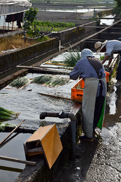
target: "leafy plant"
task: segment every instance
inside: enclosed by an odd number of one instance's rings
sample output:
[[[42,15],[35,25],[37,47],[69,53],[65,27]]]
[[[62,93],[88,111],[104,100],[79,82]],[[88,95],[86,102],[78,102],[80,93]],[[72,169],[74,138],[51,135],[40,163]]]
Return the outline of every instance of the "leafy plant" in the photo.
[[[34,83],[46,84],[45,83],[47,84],[51,82],[52,77],[50,76],[44,75],[46,76],[43,76],[35,77],[33,80]]]
[[[100,56],[100,57],[101,62],[104,58],[104,56]]]
[[[64,78],[57,78],[59,77],[55,78],[54,77],[45,75],[46,76],[43,76],[35,77],[32,82],[36,83],[43,84],[47,85],[51,87],[54,87],[58,85],[63,85],[67,83],[68,83],[69,80]]]
[[[36,17],[38,10],[37,8],[32,8],[32,7],[27,11],[26,12],[24,18],[25,21],[30,22],[32,23],[36,18]]]
[[[41,32],[44,32],[49,33],[53,31],[57,32],[65,29],[70,28],[75,26],[75,23],[70,23],[58,22],[42,21],[38,21],[36,20],[36,16],[38,11],[37,8],[30,8],[30,10],[25,13],[25,19],[24,17],[25,22],[23,26],[25,31],[27,31],[27,34],[31,36],[32,37],[37,37],[41,36]]]
[[[38,10],[37,8],[30,8],[29,10],[25,12],[24,23],[23,28],[24,26],[24,31],[28,31],[26,32],[31,31],[33,32],[33,36],[38,36],[39,32],[39,29],[36,28],[36,17]]]
[[[67,83],[68,83],[69,80],[67,79],[61,78],[57,78],[53,80],[51,84],[52,88],[53,87],[60,85],[63,85]]]
[[[19,88],[25,85],[28,81],[28,79],[24,77],[19,77],[21,78],[18,78],[12,81],[10,85],[10,86]]]
[[[80,52],[76,52],[70,51],[68,55],[65,55],[65,59],[64,64],[68,67],[74,67],[78,60],[82,59],[81,58]]]

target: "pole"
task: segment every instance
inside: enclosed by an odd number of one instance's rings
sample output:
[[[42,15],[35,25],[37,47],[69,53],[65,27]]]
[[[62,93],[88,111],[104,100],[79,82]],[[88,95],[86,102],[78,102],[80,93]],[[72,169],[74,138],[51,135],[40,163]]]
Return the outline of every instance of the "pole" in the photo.
[[[0,156],[0,159],[3,160],[15,162],[26,164],[31,165],[36,165],[36,162],[30,161],[26,161],[15,158],[13,158],[5,156]]]
[[[16,129],[20,127],[21,124],[22,126],[22,123],[26,120],[23,120],[20,124],[11,131],[8,136],[4,138],[0,144],[1,145],[11,136]]]

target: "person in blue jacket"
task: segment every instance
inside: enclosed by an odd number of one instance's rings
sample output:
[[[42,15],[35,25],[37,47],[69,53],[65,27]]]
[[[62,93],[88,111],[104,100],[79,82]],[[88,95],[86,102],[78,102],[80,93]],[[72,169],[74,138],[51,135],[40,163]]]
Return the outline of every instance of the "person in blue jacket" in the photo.
[[[107,86],[105,75],[105,71],[103,66],[100,60],[95,57],[94,58],[93,52],[89,49],[86,48],[81,51],[81,59],[78,61],[73,69],[74,70],[70,72],[70,79],[77,80],[75,79],[81,78],[84,80],[85,84],[85,86],[83,90],[82,111],[82,123],[84,135],[79,138],[82,140],[94,141],[95,128],[97,127],[101,129],[102,129],[102,125],[104,117],[105,111],[106,98]]]
[[[103,65],[108,59],[108,63],[107,68],[109,69],[111,63],[113,58],[113,54],[116,53],[118,53],[120,56],[120,58],[117,70],[116,78],[118,82],[116,83],[121,83],[121,41],[117,40],[106,40],[103,42],[97,41],[94,46],[97,51],[97,53],[101,52],[105,52],[105,55],[103,60],[102,63]]]

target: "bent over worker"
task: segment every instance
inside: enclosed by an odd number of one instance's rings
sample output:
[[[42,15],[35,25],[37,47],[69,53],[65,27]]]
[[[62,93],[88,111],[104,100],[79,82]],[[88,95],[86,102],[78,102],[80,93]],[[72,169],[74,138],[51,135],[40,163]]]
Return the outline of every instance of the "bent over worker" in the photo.
[[[101,129],[102,129],[102,124],[104,117],[105,109],[106,97],[107,87],[105,75],[105,71],[103,66],[100,60],[94,57],[92,51],[89,49],[83,49],[81,53],[81,58],[76,64],[72,72],[70,72],[70,79],[74,79],[75,80],[81,77],[84,81],[85,82],[85,86],[83,90],[82,110],[82,123],[83,131],[85,135],[80,137],[80,139],[85,140],[92,141],[94,140],[95,128],[98,127]]]
[[[94,46],[98,53],[99,52],[105,52],[105,56],[102,62],[102,64],[104,64],[106,60],[110,60],[109,61],[107,66],[109,67],[113,58],[113,54],[115,53],[119,53],[120,55],[120,61],[118,66],[116,78],[117,80],[121,80],[121,41],[117,40],[107,40],[103,42],[97,41]]]

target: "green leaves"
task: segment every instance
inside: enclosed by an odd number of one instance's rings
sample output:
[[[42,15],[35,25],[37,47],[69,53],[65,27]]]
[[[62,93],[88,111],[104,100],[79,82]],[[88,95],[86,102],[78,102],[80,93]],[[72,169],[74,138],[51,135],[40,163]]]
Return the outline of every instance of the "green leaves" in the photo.
[[[46,76],[42,76],[36,77],[32,80],[34,81],[32,82],[42,84],[52,87],[53,87],[66,84],[67,82],[68,84],[69,79],[65,78],[56,77],[56,78],[52,76],[50,76],[44,75]]]
[[[28,79],[23,77],[19,77],[21,78],[18,78],[12,81],[10,85],[10,86],[19,88],[25,85],[28,81]]]
[[[31,37],[41,37],[41,33],[43,33],[43,32],[47,34],[52,32],[53,31],[57,32],[65,29],[74,27],[75,25],[75,23],[68,23],[60,22],[56,22],[44,21],[46,22],[41,21],[37,21],[36,18],[37,12],[38,14],[38,9],[36,8],[31,8],[27,11],[26,11],[24,19],[24,23],[23,27],[27,34]]]
[[[74,67],[76,65],[77,61],[81,59],[81,57],[80,52],[76,52],[70,51],[68,55],[67,53],[67,57],[65,54],[65,59],[64,64],[68,67]]]
[[[7,120],[16,119],[19,115],[21,113],[16,113],[12,111],[6,109],[2,107],[0,107],[0,121],[2,121],[2,122]]]
[[[36,8],[31,8],[27,11],[26,11],[24,19],[26,22],[31,22],[32,23],[36,18],[37,12],[38,14],[38,9]]]

